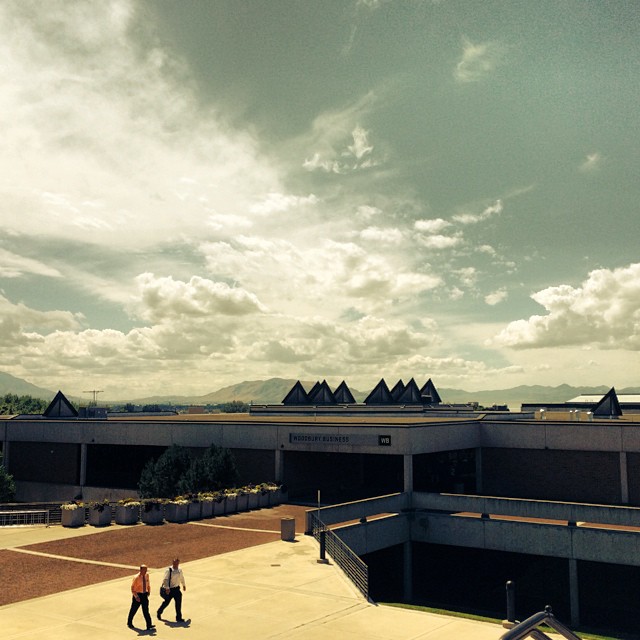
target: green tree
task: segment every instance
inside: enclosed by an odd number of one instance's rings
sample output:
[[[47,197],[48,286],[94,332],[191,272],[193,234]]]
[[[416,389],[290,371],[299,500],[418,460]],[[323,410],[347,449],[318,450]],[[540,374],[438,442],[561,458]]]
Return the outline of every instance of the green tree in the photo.
[[[238,479],[237,467],[232,453],[227,449],[212,444],[200,456],[193,454],[188,448],[172,445],[156,460],[150,460],[143,469],[138,485],[140,495],[144,498],[156,497],[163,498],[171,498],[178,494],[197,493],[201,491],[209,491],[234,486]]]
[[[247,413],[249,410],[249,404],[236,400],[229,402],[225,403],[221,403],[219,406],[221,412],[226,413]]]
[[[13,477],[8,472],[4,466],[2,453],[0,453],[0,502],[10,502],[14,500],[15,496],[15,483]]]
[[[211,491],[234,486],[239,478],[237,470],[235,459],[230,450],[211,444],[200,457],[195,457],[192,461],[191,465],[179,481],[179,487],[180,493],[197,493],[201,491]]]
[[[142,471],[138,486],[141,497],[146,498],[154,497],[161,498],[170,498],[175,496],[179,491],[180,480],[192,464],[192,456],[188,448],[173,444],[156,461],[152,460],[148,461]]]

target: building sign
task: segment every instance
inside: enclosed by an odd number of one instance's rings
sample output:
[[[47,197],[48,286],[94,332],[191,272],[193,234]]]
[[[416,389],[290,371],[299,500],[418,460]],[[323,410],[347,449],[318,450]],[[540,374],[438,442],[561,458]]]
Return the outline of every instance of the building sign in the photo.
[[[387,435],[365,434],[347,434],[325,433],[289,433],[289,443],[296,445],[337,445],[368,446],[391,446],[391,436]]]

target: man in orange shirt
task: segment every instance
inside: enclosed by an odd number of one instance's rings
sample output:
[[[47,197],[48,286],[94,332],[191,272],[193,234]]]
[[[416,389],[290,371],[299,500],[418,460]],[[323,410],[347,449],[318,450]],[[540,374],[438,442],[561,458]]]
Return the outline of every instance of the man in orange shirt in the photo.
[[[133,629],[133,617],[141,606],[143,614],[148,630],[156,629],[154,624],[153,626],[149,610],[150,578],[149,578],[147,566],[142,564],[139,572],[134,578],[131,585],[132,601],[128,617],[127,626]]]

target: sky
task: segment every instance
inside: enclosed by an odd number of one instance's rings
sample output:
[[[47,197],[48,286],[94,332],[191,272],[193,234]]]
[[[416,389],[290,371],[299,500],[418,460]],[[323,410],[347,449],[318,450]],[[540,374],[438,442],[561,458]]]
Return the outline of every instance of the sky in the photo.
[[[99,389],[103,399],[132,399],[154,395],[203,395],[233,383],[275,377],[340,383],[367,392],[382,378],[469,390],[509,388],[522,384],[639,386],[640,318],[640,12],[636,1],[531,0],[253,0],[57,1],[4,0],[0,5],[0,370],[40,386],[77,396]]]

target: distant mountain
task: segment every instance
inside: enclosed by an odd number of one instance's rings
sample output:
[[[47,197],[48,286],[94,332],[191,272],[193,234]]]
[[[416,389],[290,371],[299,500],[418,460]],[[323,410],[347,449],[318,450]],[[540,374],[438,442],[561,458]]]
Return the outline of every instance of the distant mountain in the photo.
[[[18,378],[6,373],[0,372],[0,395],[15,394],[19,396],[26,395],[41,399],[52,400],[56,392],[54,391],[39,387],[28,382],[22,379]]]
[[[486,406],[507,404],[512,410],[517,410],[522,403],[549,402],[564,402],[583,394],[603,395],[611,388],[605,385],[594,387],[576,387],[565,384],[554,387],[538,385],[523,385],[506,389],[498,389],[469,392],[461,389],[441,388],[436,386],[444,403],[458,403],[477,402],[481,405]],[[134,401],[139,404],[169,403],[180,404],[219,404],[236,400],[256,404],[279,404],[295,383],[295,379],[272,378],[267,380],[245,381],[219,389],[203,396],[156,396]],[[371,390],[363,392],[350,387],[356,401],[362,402]],[[631,393],[640,394],[640,388],[622,388],[616,390],[618,394]],[[315,381],[301,381],[305,389],[309,390]]]
[[[588,394],[603,395],[611,388],[606,386],[588,387],[577,387],[564,384],[555,387],[538,385],[521,385],[513,388],[503,389],[484,390],[472,392],[456,389],[438,389],[443,401],[456,403],[461,402],[478,402],[482,405],[487,406],[494,404],[506,404],[513,408],[513,405],[525,403],[546,402],[551,403],[567,401],[579,395]]]

